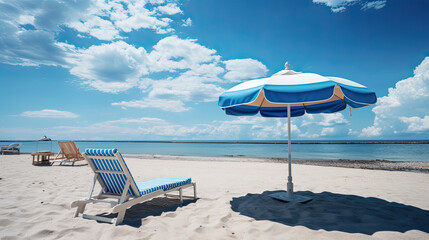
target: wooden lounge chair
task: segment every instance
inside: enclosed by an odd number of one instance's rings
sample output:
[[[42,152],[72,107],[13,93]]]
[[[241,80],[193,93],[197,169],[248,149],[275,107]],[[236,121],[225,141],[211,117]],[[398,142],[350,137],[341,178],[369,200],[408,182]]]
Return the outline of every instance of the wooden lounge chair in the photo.
[[[191,178],[173,178],[163,177],[141,182],[135,182],[124,160],[119,152],[115,149],[86,149],[84,156],[94,173],[93,179],[88,196],[84,199],[74,201],[71,205],[72,208],[77,207],[74,217],[82,217],[87,219],[91,219],[104,222],[119,224],[123,221],[127,208],[159,196],[174,197],[179,198],[182,203],[184,198],[189,199],[196,199],[196,183],[191,182]],[[91,203],[110,203],[112,207],[112,213],[119,213],[115,219],[99,216],[94,216],[83,214],[86,204]],[[194,196],[183,196],[182,190],[189,187],[193,187]],[[102,188],[99,194],[93,196],[93,192],[97,181]],[[166,194],[172,191],[178,191],[178,195]],[[111,201],[106,201],[110,198],[115,200]]]
[[[20,154],[20,150],[21,144],[17,143],[13,143],[9,144],[11,145],[1,146],[1,153],[2,155],[9,154]]]
[[[59,147],[60,145],[61,150],[57,155],[53,161],[53,163],[58,162],[59,162],[61,166],[62,164],[67,163],[72,163],[73,166],[75,163],[75,161],[84,160],[84,158],[77,147],[73,141],[58,141]]]

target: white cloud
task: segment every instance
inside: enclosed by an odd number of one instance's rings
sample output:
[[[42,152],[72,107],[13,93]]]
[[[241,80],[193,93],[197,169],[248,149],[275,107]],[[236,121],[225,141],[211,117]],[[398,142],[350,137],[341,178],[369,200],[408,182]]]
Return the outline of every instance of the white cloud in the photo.
[[[179,13],[183,13],[181,9],[176,5],[178,4],[172,3],[168,3],[167,5],[159,6],[156,9],[160,12],[164,14],[170,15],[174,15]]]
[[[360,132],[352,129],[349,129],[348,131],[348,135],[352,136],[356,136],[360,134]]]
[[[377,137],[381,135],[381,131],[382,129],[378,127],[372,126],[368,127],[363,129],[362,130],[359,136],[362,137]]]
[[[340,137],[345,137],[351,132],[348,128],[349,124],[349,120],[345,119],[343,114],[339,112],[335,113],[325,114],[307,114],[300,118],[301,122],[300,126],[301,130],[299,137],[306,139],[316,139],[321,137],[325,138]]]
[[[107,13],[110,17],[116,27],[122,31],[129,32],[133,30],[146,29],[152,29],[156,31],[156,33],[162,34],[174,31],[170,26],[170,24],[172,21],[169,17],[164,17],[163,14],[169,15],[173,15],[181,12],[180,8],[176,4],[172,3],[156,7],[157,11],[149,10],[149,7],[145,1],[126,1],[121,4],[117,4],[112,7],[109,3],[106,11],[106,8],[101,7],[102,11]],[[157,5],[166,3],[161,1],[152,3]]]
[[[78,31],[87,33],[101,40],[111,40],[120,38],[120,32],[130,32],[134,30],[147,29],[155,30],[156,33],[163,34],[175,31],[171,26],[172,19],[166,16],[174,15],[179,13],[183,13],[177,3],[172,2],[166,3],[166,1],[132,1],[128,0],[118,1],[114,0],[100,1],[94,1],[94,2],[88,10],[85,15],[72,21],[66,23],[66,25]],[[99,30],[105,30],[104,32]]]
[[[166,2],[166,0],[149,0],[149,3],[156,5],[157,4],[162,4]]]
[[[188,101],[205,102],[216,101],[218,97],[224,90],[224,89],[214,84],[209,84],[198,81],[198,79],[187,79],[182,76],[181,77],[169,80],[159,80],[155,81],[152,85],[152,90],[150,91],[148,96],[151,98],[170,99],[180,99],[183,101]]]
[[[212,83],[215,82],[221,82],[217,75],[223,72],[222,68],[218,67],[214,64],[202,64],[194,69],[181,73],[178,77],[159,80],[154,80],[146,79],[152,87],[149,93],[149,97],[154,98],[176,99],[180,99],[184,101],[194,101],[201,102],[216,101],[218,97],[224,90],[224,89]]]
[[[192,22],[191,18],[187,18],[186,20],[183,20],[183,22],[182,26],[187,27],[192,26]]]
[[[323,126],[330,126],[347,124],[349,122],[343,117],[345,116],[341,113],[337,112],[338,113],[326,114],[321,114],[321,115],[323,118],[323,120],[317,123],[320,125]]]
[[[56,42],[56,34],[60,29],[60,25],[65,22],[80,17],[85,10],[89,7],[89,2],[84,0],[68,1],[57,1],[41,0],[35,4],[30,1],[9,1],[0,3],[0,61],[7,64],[27,66],[49,65],[58,66],[63,66],[67,65],[66,59],[69,53],[62,47],[66,44]]]
[[[220,56],[216,55],[216,51],[202,46],[192,39],[181,39],[176,36],[171,36],[160,40],[148,55],[143,47],[137,48],[122,41],[117,41],[109,44],[95,45],[85,49],[75,50],[75,57],[70,59],[70,73],[82,79],[82,83],[92,88],[103,92],[114,93],[125,91],[133,87],[139,87],[143,94],[142,98],[129,101],[116,102],[112,105],[128,108],[158,108],[164,110],[177,112],[186,111],[191,108],[184,105],[188,103],[192,103],[216,101],[219,95],[226,90],[218,85],[224,82],[220,77],[226,70],[220,66]],[[227,74],[233,75],[237,78],[245,76],[259,76],[267,71],[266,66],[252,58],[224,61],[229,71]],[[176,77],[160,78],[154,78],[146,77],[158,72],[173,72]]]
[[[326,4],[325,5],[332,8],[336,8],[344,6],[355,3],[356,2],[361,0],[313,0],[314,3],[322,4]]]
[[[76,114],[71,112],[66,111],[62,111],[49,109],[42,109],[44,110],[36,111],[26,111],[20,114],[20,116],[34,118],[77,118],[80,116]]]
[[[217,78],[208,76],[204,74],[198,74],[191,70],[182,74],[176,78],[170,78],[162,80],[144,79],[143,78],[142,85],[143,92],[148,92],[148,96],[144,100],[125,101],[118,103],[113,103],[114,106],[132,107],[139,108],[158,108],[167,111],[180,112],[190,110],[190,108],[185,106],[185,102],[203,102],[216,101],[218,97],[224,90],[224,89],[214,84],[207,83],[204,81],[217,80]]]
[[[0,62],[17,65],[29,66],[48,65],[61,66],[69,70],[71,74],[79,78],[79,82],[88,88],[108,93],[120,93],[138,86],[143,94],[135,100],[114,102],[113,106],[146,108],[151,107],[167,110],[186,111],[191,109],[187,104],[216,101],[219,94],[225,90],[221,84],[246,78],[259,77],[266,74],[267,69],[261,62],[251,59],[233,59],[221,62],[215,50],[199,44],[196,39],[182,39],[175,36],[165,37],[158,42],[148,54],[144,48],[127,44],[120,33],[143,29],[152,29],[160,33],[173,32],[171,15],[183,13],[176,1],[155,0],[143,1],[117,0],[71,1],[55,1],[41,0],[35,6],[32,2],[22,1],[0,3]],[[112,42],[90,46],[86,48],[77,48],[73,45],[58,41],[60,31],[74,32],[69,29],[77,30],[76,36],[82,38],[94,38]],[[191,18],[182,19],[174,17],[186,26],[190,26],[192,22]]]
[[[334,8],[330,9],[332,10],[332,12],[336,13],[345,11],[347,9],[344,7],[336,7],[338,8]]]
[[[112,120],[90,124],[86,126],[60,126],[44,131],[50,136],[60,135],[63,138],[83,139],[90,135],[93,140],[96,135],[98,139],[124,139],[128,140],[133,139],[145,139],[149,140],[164,139],[191,139],[203,137],[209,133],[213,127],[209,125],[203,125],[199,124],[190,127],[168,122],[162,119],[156,118],[150,118],[145,117],[141,118],[124,118],[116,120]]]
[[[170,1],[135,1],[125,0],[121,1],[113,0],[104,1],[100,0],[89,1],[85,0],[63,1],[55,0],[39,0],[36,5],[33,1],[2,1],[0,5],[0,62],[15,65],[30,66],[47,65],[67,67],[69,55],[75,54],[62,47],[67,44],[58,40],[58,35],[67,27],[78,31],[77,36],[82,37],[91,36],[101,40],[108,40],[123,39],[120,33],[143,29],[151,29],[160,34],[170,33],[174,31],[171,25],[173,21],[168,16],[182,12],[177,3]]]
[[[111,104],[114,106],[121,106],[127,108],[127,107],[144,109],[145,108],[159,108],[159,109],[171,112],[181,112],[189,110],[189,108],[185,107],[183,102],[180,100],[175,100],[155,99],[148,98],[141,100],[129,101],[125,101],[114,103]]]
[[[255,116],[250,116],[233,118],[233,120],[221,121],[217,121],[213,123],[210,132],[209,136],[213,138],[228,139],[247,139],[264,140],[268,139],[273,140],[287,139],[287,122],[285,119],[273,118],[265,118],[257,115]],[[292,139],[296,138],[301,132],[297,124],[291,123],[291,133]]]
[[[267,67],[259,61],[252,59],[236,59],[224,61],[223,62],[225,65],[228,72],[224,76],[225,79],[234,82],[239,82],[240,80],[247,79],[257,78],[265,76],[268,71]]]
[[[65,57],[67,57],[67,53],[60,45],[56,43],[54,37],[50,32],[41,30],[33,30],[23,31],[12,24],[4,22],[0,22],[0,62],[13,65],[32,66],[37,66],[41,64],[46,65],[51,65],[55,66],[62,65],[66,65]]]
[[[331,135],[335,132],[335,128],[331,127],[326,127],[328,128],[322,128],[321,135],[322,136],[326,136]]]
[[[119,32],[112,23],[112,22],[103,19],[97,16],[91,16],[90,18],[84,21],[76,21],[69,24],[69,27],[73,28],[78,31],[82,33],[87,33],[94,37],[95,37],[101,40],[111,40],[121,38]]]
[[[65,23],[79,18],[84,16],[91,4],[91,1],[82,0],[70,1],[39,0],[36,5],[33,1],[2,1],[0,8],[0,18],[14,24],[31,24],[34,28],[39,30],[56,31],[60,30],[60,26]]]
[[[18,21],[16,22],[22,25],[28,25],[26,24],[34,25],[35,20],[35,16],[31,15],[20,15],[16,21]]]
[[[191,139],[195,136],[199,136],[204,135],[207,133],[207,129],[205,125],[199,125],[191,127],[189,127],[181,125],[173,124],[168,124],[170,125],[160,126],[154,126],[146,128],[139,127],[141,128],[137,129],[143,134],[150,136],[171,137],[177,138],[178,137]]]
[[[313,140],[318,139],[321,135],[317,133],[307,131],[307,132],[299,134],[298,136],[304,139],[309,139]]]
[[[274,119],[269,119],[258,116],[252,116],[250,117],[243,117],[233,118],[233,120],[223,121],[214,123],[210,133],[210,135],[215,136],[220,136],[225,139],[260,139],[267,135],[271,129],[264,129],[264,126],[269,126],[275,123]],[[280,129],[276,130],[276,134],[282,130]],[[271,124],[267,124],[267,122],[271,122]],[[265,132],[262,131],[265,130]]]
[[[143,118],[122,118],[117,120],[113,120],[102,122],[105,124],[122,124],[120,125],[129,124],[146,124],[150,125],[155,124],[159,124],[164,125],[169,123],[164,120],[159,118],[145,117],[141,117]]]
[[[169,18],[158,18],[153,16],[148,9],[142,9],[140,13],[117,21],[115,21],[115,26],[121,30],[125,32],[130,32],[134,30],[145,29],[153,29],[156,33],[163,34],[174,31],[169,25],[173,21]]]
[[[345,11],[347,6],[358,4],[362,6],[361,9],[364,10],[371,9],[375,9],[377,10],[383,8],[386,4],[386,0],[372,0],[368,1],[358,0],[313,0],[313,2],[319,4],[323,4],[331,8],[332,12],[336,13]]]
[[[216,51],[212,49],[209,49],[201,45],[197,44],[195,39],[181,39],[176,36],[171,36],[160,40],[153,48],[154,50],[150,53],[149,57],[151,61],[151,70],[155,72],[166,71],[173,72],[178,69],[190,69],[198,67],[201,63],[217,62],[221,56],[215,55]]]
[[[371,136],[371,134],[375,136],[392,136],[392,134],[404,134],[413,132],[418,133],[425,134],[429,133],[427,126],[427,119],[429,116],[429,108],[426,106],[429,101],[429,57],[426,57],[418,67],[414,71],[414,76],[397,82],[393,88],[389,88],[387,96],[378,98],[378,102],[373,109],[375,117],[373,126],[363,129],[361,136]],[[375,133],[370,133],[371,131]]]
[[[86,125],[80,124],[77,126],[56,126],[48,129],[38,130],[35,134],[42,132],[52,137],[57,137],[79,139],[110,139],[145,139],[149,140],[164,139],[214,139],[225,140],[229,139],[280,140],[287,140],[287,123],[286,119],[271,118],[264,118],[260,116],[251,116],[249,117],[231,117],[230,120],[220,121],[216,121],[206,124],[195,124],[187,126],[167,121],[163,119],[150,117],[132,118],[123,118],[114,120],[110,120]],[[294,118],[291,125],[292,133],[292,139],[316,139],[321,137],[328,138],[331,136],[336,136],[343,131],[335,126],[331,127],[320,127],[310,130],[304,126],[300,126],[300,118]],[[0,128],[0,132],[8,133],[8,131]],[[305,133],[300,131],[305,129]]]
[[[176,36],[171,36],[161,40],[154,46],[154,50],[149,55],[149,68],[152,72],[176,72],[177,77],[170,77],[162,79],[142,78],[139,85],[143,93],[148,95],[142,99],[118,102],[113,104],[115,106],[143,108],[157,108],[168,111],[180,112],[189,110],[189,107],[185,107],[185,103],[193,103],[215,101],[224,89],[216,84],[222,82],[218,75],[223,73],[224,69],[218,65],[220,56],[216,55],[214,51],[196,43],[196,40],[188,39],[181,39]]]
[[[83,139],[99,140],[116,139],[135,139],[140,137],[134,126],[124,126],[101,122],[102,123],[97,123],[86,126],[62,126],[54,127],[49,131],[45,131],[47,135],[52,136],[58,135],[64,138],[69,138],[82,140]]]
[[[429,115],[427,115],[422,118],[416,116],[412,117],[400,117],[400,120],[406,124],[408,125],[408,127],[406,131],[409,132],[415,133],[418,132],[429,132]]]
[[[375,9],[377,10],[383,8],[386,4],[386,0],[378,0],[380,1],[367,2],[363,5],[362,9],[366,10],[367,9]]]
[[[58,136],[62,138],[102,140],[111,139],[123,139],[127,140],[134,139],[140,139],[143,135],[139,128],[150,128],[153,126],[164,126],[170,124],[163,119],[157,118],[143,117],[141,118],[123,118],[115,120],[111,120],[90,124],[86,126],[82,125],[78,126],[57,126],[50,129],[46,129],[44,132],[49,136]]]
[[[345,119],[343,114],[338,112],[337,113],[325,114],[306,114],[303,118],[302,126],[317,125],[328,127],[331,126],[339,125],[343,125],[348,123],[348,120]]]
[[[208,136],[215,138],[220,136],[224,139],[249,139],[264,140],[268,139],[273,140],[286,140],[288,131],[287,120],[286,118],[266,118],[256,115],[257,116],[234,117],[233,120],[221,121],[216,121],[212,123]],[[334,114],[322,114],[312,115],[308,114],[303,117],[296,118],[292,118],[291,127],[291,139],[309,139],[313,140],[323,138],[327,139],[337,137],[347,137],[349,132],[348,125],[348,121],[342,117],[340,113]],[[313,123],[322,122],[322,124],[308,124],[311,120]],[[330,119],[340,119],[335,121]],[[330,115],[334,115],[336,117],[331,117]]]
[[[147,54],[144,48],[141,47],[137,48],[122,41],[118,41],[109,44],[95,45],[83,50],[79,50],[72,62],[73,66],[70,70],[70,73],[83,79],[83,83],[92,87],[100,91],[114,93],[124,91],[132,87],[136,86],[138,81],[141,76],[148,73],[147,65]]]
[[[299,137],[303,139],[307,139],[316,140],[320,138],[328,138],[339,137],[341,138],[346,136],[347,135],[347,131],[345,128],[341,127],[322,127],[324,128],[316,127],[308,127],[307,125],[306,131],[301,131],[298,135]]]

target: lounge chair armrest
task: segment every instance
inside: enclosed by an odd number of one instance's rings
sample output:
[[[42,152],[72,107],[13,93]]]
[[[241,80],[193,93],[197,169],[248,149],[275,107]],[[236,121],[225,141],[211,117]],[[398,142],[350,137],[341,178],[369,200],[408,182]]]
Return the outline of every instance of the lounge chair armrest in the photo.
[[[80,199],[82,200],[77,200],[73,202],[72,201],[71,208],[79,207],[78,206],[84,203],[86,204],[94,201],[86,199]]]
[[[161,189],[154,192],[141,196],[123,203],[114,207],[112,211],[112,213],[117,213],[122,210],[132,206],[138,203],[143,202],[156,196],[162,195],[165,192]]]

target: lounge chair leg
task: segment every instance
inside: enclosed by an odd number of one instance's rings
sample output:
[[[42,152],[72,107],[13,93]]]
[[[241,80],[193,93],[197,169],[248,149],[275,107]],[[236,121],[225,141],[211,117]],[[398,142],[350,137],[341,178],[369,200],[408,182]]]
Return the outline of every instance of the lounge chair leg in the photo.
[[[182,188],[180,188],[179,191],[179,195],[180,203],[183,204],[182,190]]]
[[[122,193],[122,194],[119,200],[118,199],[118,204],[120,204],[127,200],[129,198],[128,194],[128,190],[130,186],[131,183],[130,180],[127,180],[123,190]]]
[[[115,225],[118,225],[122,223],[124,218],[126,209],[123,210],[118,212],[118,214]]]
[[[196,183],[193,183],[194,193],[194,199],[197,199],[197,192],[196,187]]]
[[[86,203],[80,203],[78,206],[76,211],[74,217],[78,217],[79,214],[84,212],[86,205]]]

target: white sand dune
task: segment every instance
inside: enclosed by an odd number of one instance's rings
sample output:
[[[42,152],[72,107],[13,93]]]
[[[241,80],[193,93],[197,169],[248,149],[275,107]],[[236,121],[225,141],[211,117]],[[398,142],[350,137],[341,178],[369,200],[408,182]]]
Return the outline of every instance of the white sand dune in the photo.
[[[193,201],[185,201],[181,207],[176,200],[157,198],[133,207],[127,211],[123,225],[117,226],[79,218],[72,218],[74,210],[69,207],[72,201],[85,197],[88,191],[92,177],[89,167],[85,165],[72,167],[60,166],[31,166],[31,155],[0,156],[0,239],[170,239],[366,239],[370,238],[389,239],[429,239],[429,174],[421,173],[355,169],[301,165],[293,165],[293,171],[295,190],[305,195],[312,195],[315,199],[307,204],[283,203],[267,197],[269,193],[285,189],[287,170],[287,165],[282,163],[211,161],[199,161],[192,157],[190,162],[183,157],[175,159],[171,157],[152,159],[138,158],[134,156],[125,156],[128,165],[137,182],[163,176],[192,177],[197,184],[199,200]],[[87,207],[88,213],[109,215],[109,205],[95,204]]]

